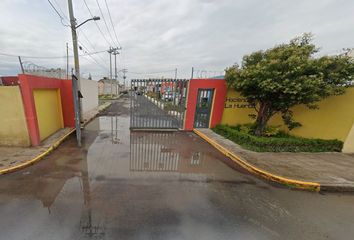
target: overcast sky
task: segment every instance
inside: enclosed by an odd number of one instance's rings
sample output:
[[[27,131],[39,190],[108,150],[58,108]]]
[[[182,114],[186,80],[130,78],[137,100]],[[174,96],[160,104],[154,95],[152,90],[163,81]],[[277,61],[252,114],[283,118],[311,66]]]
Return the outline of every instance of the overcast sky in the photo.
[[[354,1],[346,0],[124,0],[107,0],[122,51],[118,58],[118,69],[128,68],[128,78],[151,77],[174,77],[174,69],[178,67],[178,77],[190,77],[192,67],[196,68],[196,75],[205,69],[211,75],[216,75],[235,62],[240,62],[243,55],[259,49],[264,49],[289,40],[305,32],[312,32],[315,37],[315,42],[322,50],[322,54],[338,54],[342,48],[354,47],[354,19],[353,15]],[[60,57],[66,54],[65,46],[67,41],[72,50],[71,32],[69,27],[62,25],[60,19],[47,0],[0,0],[0,53],[40,57],[49,56]],[[84,50],[79,52],[82,54],[108,49],[109,45],[117,46],[115,37],[104,0],[98,0],[111,33],[110,37],[97,4],[96,0],[85,0],[93,14],[100,16],[101,20],[97,22],[104,36],[100,32],[94,22],[89,22],[79,28],[79,39]],[[95,79],[108,75],[109,57],[108,52],[91,56],[96,60],[89,57],[80,57],[81,71],[84,77],[91,73]],[[0,55],[0,75],[13,75],[19,73],[18,58]],[[65,58],[51,59],[29,58],[23,57],[24,61],[47,67],[65,67]],[[84,0],[73,0],[75,14],[79,23],[90,17],[88,10],[84,4]],[[68,17],[67,0],[50,0],[64,17]],[[68,24],[64,18],[63,23]],[[73,55],[71,49],[69,55]]]

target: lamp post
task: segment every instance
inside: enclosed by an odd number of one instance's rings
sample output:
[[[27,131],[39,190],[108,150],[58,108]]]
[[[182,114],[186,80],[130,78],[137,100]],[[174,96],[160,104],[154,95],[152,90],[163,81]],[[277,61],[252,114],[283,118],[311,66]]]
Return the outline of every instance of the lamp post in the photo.
[[[68,5],[70,21],[72,35],[73,47],[74,56],[75,74],[76,78],[72,78],[72,81],[77,81],[77,84],[73,83],[73,91],[77,92],[81,90],[81,81],[79,65],[78,42],[76,29],[83,25],[84,24],[89,21],[94,21],[101,20],[99,19],[101,18],[96,16],[86,20],[83,22],[77,25],[73,10],[72,0],[68,0]],[[75,123],[76,133],[78,145],[80,148],[81,144],[81,121],[83,118],[82,108],[82,104],[80,96],[79,95],[81,94],[73,94],[74,100],[77,104],[74,104],[75,108]]]
[[[76,26],[76,29],[83,25],[84,24],[89,21],[93,21],[91,20],[95,21],[100,20],[100,17],[96,16],[95,16],[92,18],[88,19]]]

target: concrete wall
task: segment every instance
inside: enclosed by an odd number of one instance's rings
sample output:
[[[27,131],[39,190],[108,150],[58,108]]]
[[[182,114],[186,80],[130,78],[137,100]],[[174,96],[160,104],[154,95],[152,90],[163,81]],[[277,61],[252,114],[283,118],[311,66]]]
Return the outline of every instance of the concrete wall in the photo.
[[[60,98],[62,110],[62,116],[63,122],[65,127],[74,127],[74,111],[72,94],[71,81],[67,80],[44,77],[24,74],[20,74],[19,77],[20,86],[25,114],[27,123],[27,127],[30,138],[31,144],[33,146],[38,146],[43,138],[40,134],[40,130],[42,126],[39,125],[44,123],[38,120],[38,113],[41,114],[41,112],[37,112],[34,94],[34,91],[41,89],[53,90],[60,91]],[[58,104],[54,104],[52,107],[59,111],[58,108]],[[47,121],[46,123],[56,125],[56,122]]]
[[[1,81],[3,85],[8,86],[20,85],[18,83],[18,77],[16,76],[2,76],[4,77],[0,77],[0,81]]]
[[[113,81],[111,86],[111,82],[108,80],[103,81],[99,81],[98,84],[98,94],[101,95],[111,94],[115,95],[119,93],[118,84]]]
[[[98,82],[96,81],[84,79],[81,79],[81,92],[83,96],[82,102],[83,112],[84,113],[89,111],[92,110],[98,106]]]
[[[21,146],[25,147],[30,145],[30,141],[26,123],[26,120],[23,107],[21,94],[19,86],[0,86],[0,111],[1,115],[0,120],[0,145],[11,146]]]
[[[98,84],[98,94],[101,95],[104,93],[104,83],[99,81]]]
[[[345,141],[354,123],[354,88],[352,87],[347,89],[346,93],[343,95],[330,97],[320,102],[318,110],[309,110],[306,106],[302,105],[297,106],[292,109],[294,113],[294,119],[302,124],[304,126],[293,129],[290,133],[294,135],[310,138],[333,139],[337,139]],[[246,100],[233,90],[229,90],[227,96],[224,108],[224,111],[221,123],[231,125],[249,123],[253,121],[247,114],[255,114],[253,108],[249,105]],[[280,115],[276,115],[270,120],[269,125],[279,125],[285,130],[287,130],[283,123]]]

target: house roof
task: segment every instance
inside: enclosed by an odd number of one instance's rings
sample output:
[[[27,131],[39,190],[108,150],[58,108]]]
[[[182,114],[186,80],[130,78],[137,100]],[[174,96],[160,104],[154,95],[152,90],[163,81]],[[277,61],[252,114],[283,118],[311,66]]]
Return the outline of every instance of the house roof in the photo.
[[[102,79],[97,82],[108,83],[109,83],[110,85],[111,81],[110,79]],[[113,85],[115,83],[114,79],[113,81]]]

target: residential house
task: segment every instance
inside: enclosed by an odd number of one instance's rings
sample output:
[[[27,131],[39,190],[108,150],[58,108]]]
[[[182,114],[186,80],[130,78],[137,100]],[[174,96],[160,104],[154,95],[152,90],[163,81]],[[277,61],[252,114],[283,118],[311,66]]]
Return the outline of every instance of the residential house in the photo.
[[[119,91],[119,87],[118,83],[114,80],[111,80],[107,78],[104,78],[98,81],[98,93],[99,95],[112,94],[117,95]]]

